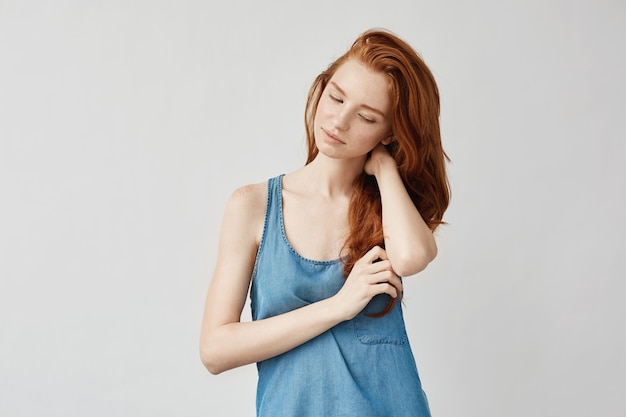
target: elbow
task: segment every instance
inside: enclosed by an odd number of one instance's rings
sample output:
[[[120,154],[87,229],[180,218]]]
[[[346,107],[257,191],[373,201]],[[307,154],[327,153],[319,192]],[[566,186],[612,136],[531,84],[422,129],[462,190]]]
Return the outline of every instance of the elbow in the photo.
[[[425,269],[428,264],[428,262],[422,260],[410,259],[406,259],[408,260],[398,262],[393,265],[393,269],[396,274],[401,277],[406,277],[414,275],[420,272]]]
[[[203,364],[208,371],[213,375],[217,375],[223,372],[228,369],[223,364],[221,360],[220,362],[219,356],[215,350],[210,347],[208,343],[203,343],[200,347],[200,358]]]
[[[245,364],[236,350],[225,326],[212,327],[206,326],[200,338],[199,354],[202,363],[211,374],[216,375]]]
[[[428,249],[424,248],[419,251],[409,251],[396,257],[392,262],[393,269],[396,274],[402,277],[406,277],[414,275],[424,270],[432,260],[436,257],[437,251],[436,245],[433,247]]]

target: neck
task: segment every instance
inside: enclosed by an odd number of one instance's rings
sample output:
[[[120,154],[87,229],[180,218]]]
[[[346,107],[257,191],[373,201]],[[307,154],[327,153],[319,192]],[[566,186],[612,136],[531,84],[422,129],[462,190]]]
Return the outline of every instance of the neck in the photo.
[[[353,189],[353,183],[356,177],[363,172],[365,157],[346,160],[333,159],[319,153],[314,160],[303,168],[303,173],[307,173],[307,182],[319,192],[329,197],[340,196],[351,196]]]

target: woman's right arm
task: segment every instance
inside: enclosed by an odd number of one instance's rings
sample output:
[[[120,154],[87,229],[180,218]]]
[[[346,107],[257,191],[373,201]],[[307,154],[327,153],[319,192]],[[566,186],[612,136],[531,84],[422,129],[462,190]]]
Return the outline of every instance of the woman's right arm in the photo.
[[[222,224],[216,267],[207,295],[201,332],[200,351],[202,362],[211,373],[218,374],[226,370],[267,359],[285,352],[315,337],[339,323],[352,318],[361,311],[374,295],[384,292],[395,297],[402,285],[387,262],[374,262],[379,259],[385,259],[386,255],[381,248],[374,248],[356,264],[344,287],[335,296],[277,316],[250,322],[239,322],[246,299],[265,217],[266,189],[264,183],[240,188],[229,198]]]

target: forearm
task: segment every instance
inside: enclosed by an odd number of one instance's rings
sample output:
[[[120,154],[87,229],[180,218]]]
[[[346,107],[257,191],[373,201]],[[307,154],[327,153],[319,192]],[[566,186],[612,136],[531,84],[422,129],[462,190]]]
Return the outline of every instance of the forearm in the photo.
[[[240,366],[264,360],[279,355],[296,347],[319,335],[344,320],[342,312],[333,298],[329,298],[286,313],[265,319],[249,322],[237,322],[225,324],[210,330],[202,342],[202,359],[209,371],[215,374]]]
[[[423,270],[436,255],[437,251],[436,243],[432,232],[413,203],[402,181],[394,161],[392,160],[386,163],[382,163],[376,173],[376,178],[380,189],[382,205],[382,218],[385,247],[388,256],[394,270],[398,275],[405,276],[412,275]]]

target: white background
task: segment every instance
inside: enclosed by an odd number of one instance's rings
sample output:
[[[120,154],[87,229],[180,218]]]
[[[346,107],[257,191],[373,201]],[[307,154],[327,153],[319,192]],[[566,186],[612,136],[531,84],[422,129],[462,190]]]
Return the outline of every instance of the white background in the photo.
[[[412,44],[432,68],[441,88],[443,144],[453,162],[448,166],[454,197],[445,218],[449,224],[437,232],[441,254],[422,275],[406,279],[406,322],[424,385],[435,417],[626,416],[626,304],[625,205],[626,153],[626,4],[623,0],[421,1],[214,2],[208,1],[0,1],[0,416],[252,416],[257,369],[252,365],[213,377],[203,369],[197,351],[203,302],[215,261],[217,237],[225,201],[234,188],[298,168],[305,162],[303,111],[307,90],[316,75],[349,47],[358,34],[371,27],[387,27]]]

